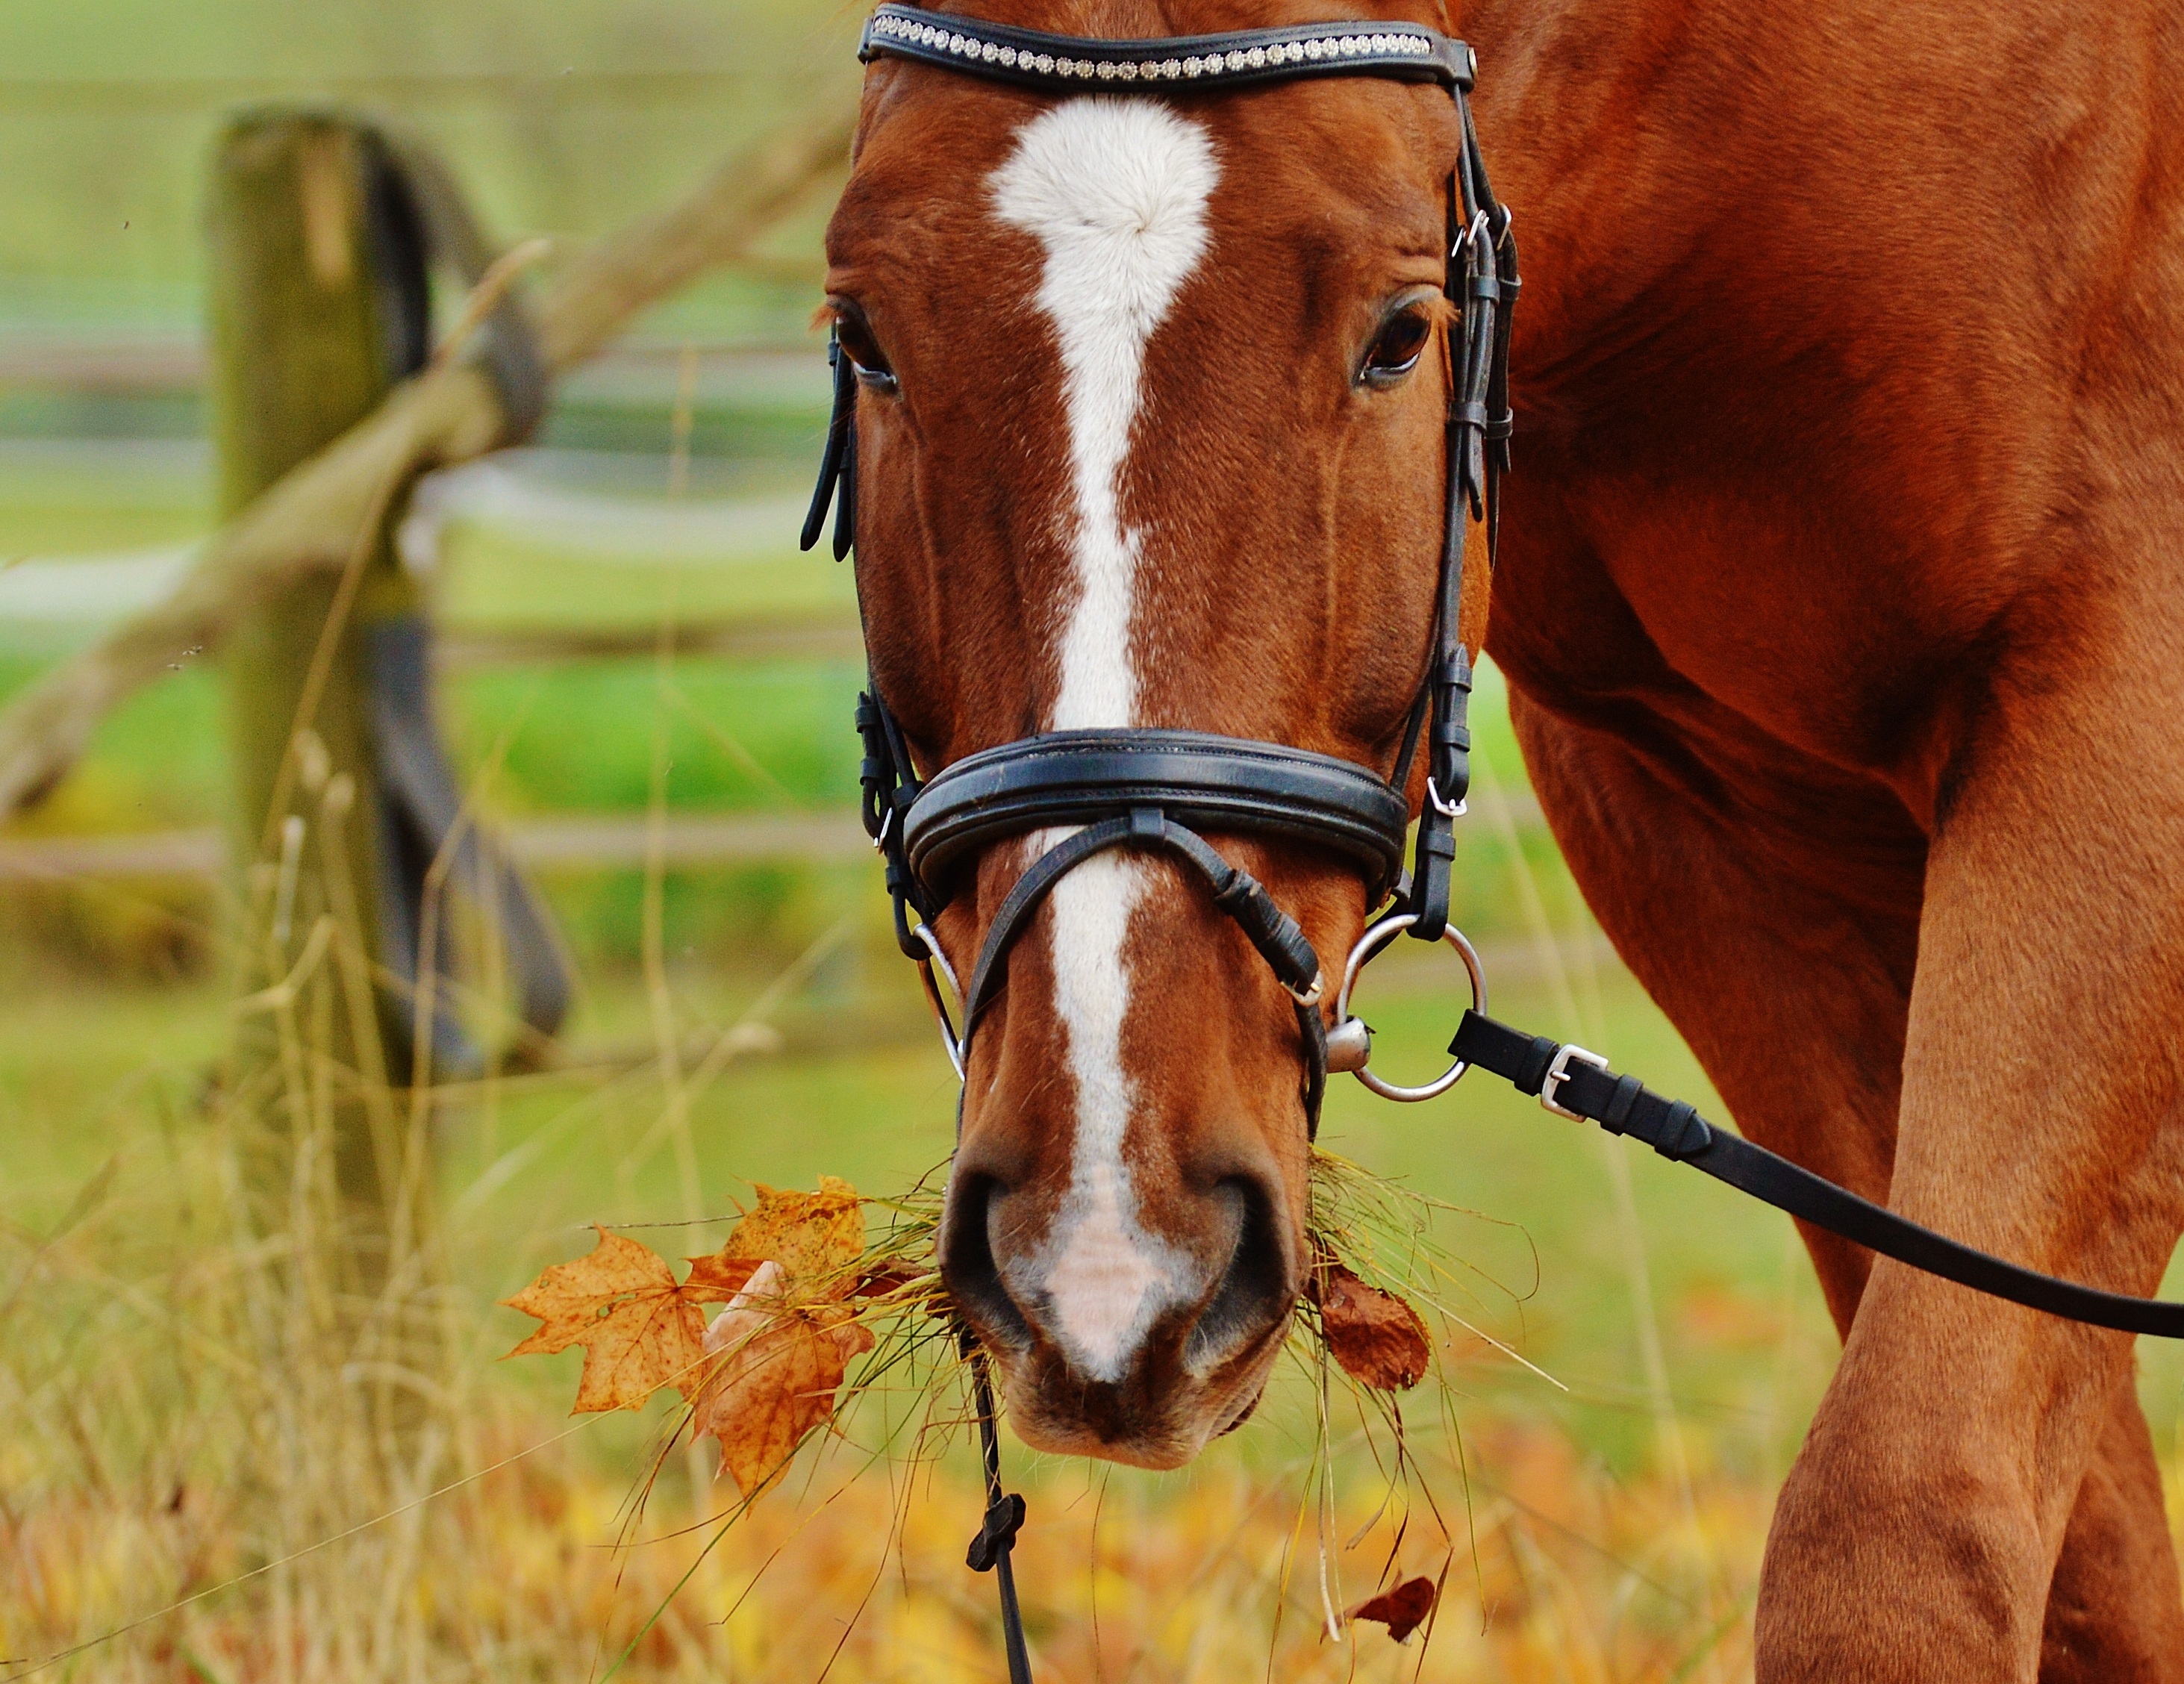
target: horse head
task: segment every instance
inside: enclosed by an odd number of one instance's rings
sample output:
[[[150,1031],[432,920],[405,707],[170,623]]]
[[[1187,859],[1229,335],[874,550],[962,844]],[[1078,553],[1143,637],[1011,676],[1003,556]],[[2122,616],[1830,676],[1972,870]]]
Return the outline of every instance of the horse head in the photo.
[[[1462,127],[1441,89],[1371,78],[1301,81],[1229,98],[1021,90],[883,58],[870,69],[850,178],[827,232],[829,312],[854,371],[856,568],[873,677],[922,774],[1038,733],[1128,726],[1197,731],[1290,745],[1390,773],[1427,665],[1444,531],[1449,193]],[[1006,975],[972,1039],[941,1244],[947,1287],[1000,1370],[1014,1425],[1034,1447],[1175,1467],[1251,1410],[1282,1342],[1308,1266],[1308,1047],[1293,1000],[1194,870],[1162,852],[1113,850],[1060,877],[1006,955]],[[1372,911],[1356,863],[1305,841],[1207,828],[1205,839],[1254,877],[1334,965]],[[982,20],[1055,32],[1145,38],[1301,22],[1312,12],[1217,1],[985,0]],[[995,839],[957,862],[933,934],[962,975],[1026,868],[1062,834],[1052,828]],[[1392,7],[1385,16],[1439,26],[1435,8]]]

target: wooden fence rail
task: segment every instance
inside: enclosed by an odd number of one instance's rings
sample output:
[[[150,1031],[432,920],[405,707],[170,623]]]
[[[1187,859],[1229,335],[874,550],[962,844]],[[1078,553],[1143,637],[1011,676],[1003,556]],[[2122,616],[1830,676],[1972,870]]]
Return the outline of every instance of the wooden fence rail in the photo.
[[[509,441],[508,422],[487,371],[449,349],[332,445],[285,476],[206,544],[174,595],[112,631],[44,676],[0,711],[0,823],[36,802],[80,757],[101,719],[123,698],[165,672],[187,651],[216,644],[251,603],[301,574],[344,572],[364,555],[388,504],[419,471],[474,458]],[[590,358],[644,309],[707,270],[744,252],[845,161],[855,108],[845,90],[816,104],[812,113],[731,159],[682,203],[576,258],[542,293],[532,313],[546,371],[555,376]],[[479,288],[488,304],[515,280],[504,270]]]

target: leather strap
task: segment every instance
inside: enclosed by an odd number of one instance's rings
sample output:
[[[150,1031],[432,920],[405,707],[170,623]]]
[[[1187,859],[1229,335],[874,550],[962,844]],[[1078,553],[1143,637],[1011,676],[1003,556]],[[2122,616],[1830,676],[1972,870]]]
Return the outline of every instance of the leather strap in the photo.
[[[1047,733],[1000,745],[954,761],[924,786],[903,821],[909,865],[927,895],[941,902],[950,866],[1012,834],[1050,827],[1093,822],[1139,806],[1156,806],[1181,827],[1283,836],[1329,849],[1357,865],[1367,879],[1368,901],[1377,902],[1401,870],[1408,815],[1401,797],[1374,772],[1348,761],[1278,744],[1195,732],[1131,728]]]
[[[829,506],[838,496],[833,544],[833,558],[838,561],[849,555],[854,542],[855,483],[855,364],[840,346],[838,332],[830,335],[827,353],[833,382],[833,402],[818,480],[800,536],[800,549],[807,552],[818,542]]]
[[[999,990],[1013,945],[1059,878],[1098,853],[1124,845],[1167,850],[1195,867],[1208,886],[1214,906],[1237,923],[1293,998],[1303,1052],[1302,1097],[1309,1138],[1315,1138],[1327,1072],[1326,1029],[1316,993],[1323,980],[1318,956],[1302,931],[1250,873],[1232,865],[1200,836],[1154,807],[1142,807],[1077,831],[1043,853],[1013,885],[990,923],[965,997],[958,1051],[967,1069],[976,1027]]]
[[[999,1583],[1005,1651],[1011,1684],[1033,1684],[1028,1648],[1011,1558],[1016,1540],[1026,1516],[1026,1503],[1020,1494],[1004,1492],[1001,1479],[995,1407],[983,1351],[967,1328],[958,1333],[959,1347],[970,1369],[989,1504],[981,1527],[967,1552],[967,1564],[978,1572],[995,1571]]]
[[[437,153],[414,137],[386,128],[370,131],[382,179],[374,184],[375,195],[386,195],[393,222],[411,224],[410,237],[421,239],[425,259],[448,266],[465,287],[476,287],[499,254],[483,234],[453,175]],[[493,384],[503,418],[502,444],[519,444],[532,434],[544,416],[551,398],[551,378],[533,322],[517,290],[506,291],[473,334],[463,356],[482,365]],[[426,360],[421,347],[410,372]]]
[[[1711,1125],[1686,1102],[1669,1100],[1636,1080],[1584,1061],[1581,1050],[1526,1033],[1468,1011],[1449,1049],[1457,1058],[1501,1076],[1529,1095],[1551,1085],[1552,1106],[1651,1145],[1663,1156],[1687,1163],[1767,1204],[1916,1269],[2006,1301],[2091,1325],[2170,1339],[2184,1338],[2184,1304],[2109,1292],[2031,1270],[1970,1247],[1892,1212],[1734,1134]],[[1562,1073],[1549,1085],[1558,1058]]]
[[[889,3],[879,6],[861,37],[858,58],[898,57],[1043,92],[1067,94],[1155,86],[1164,92],[1217,92],[1238,86],[1323,76],[1365,75],[1438,83],[1457,92],[1471,88],[1476,62],[1469,47],[1419,25],[1379,20],[1319,23],[1201,36],[1136,38],[1078,37],[1010,26],[955,14]]]

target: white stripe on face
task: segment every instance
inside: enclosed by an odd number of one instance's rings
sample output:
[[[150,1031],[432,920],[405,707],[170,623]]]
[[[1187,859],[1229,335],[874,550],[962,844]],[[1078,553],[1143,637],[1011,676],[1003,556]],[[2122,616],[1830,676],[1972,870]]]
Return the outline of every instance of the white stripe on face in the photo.
[[[1141,399],[1145,347],[1208,245],[1205,212],[1219,173],[1206,133],[1161,103],[1090,97],[1054,107],[1026,125],[992,184],[999,217],[1039,238],[1046,259],[1036,304],[1055,328],[1061,354],[1073,505],[1065,525],[1077,587],[1061,634],[1059,686],[1048,729],[1123,727],[1138,722],[1130,623],[1142,536],[1122,524],[1120,482]],[[1111,853],[1086,862],[1057,883],[1050,898],[1056,1011],[1065,1028],[1078,1101],[1070,1188],[1057,1213],[1036,1282],[1022,1283],[1048,1302],[1054,1332],[1078,1368],[1095,1380],[1118,1380],[1150,1322],[1187,1287],[1190,1258],[1142,1230],[1122,1147],[1136,1095],[1120,1064],[1121,1034],[1130,998],[1123,945],[1148,877],[1140,863]],[[1066,832],[1032,839],[1043,850]]]
[[[1078,590],[1061,639],[1061,681],[1050,728],[1061,730],[1134,724],[1137,683],[1130,652],[1130,615],[1141,538],[1121,524],[1120,479],[1140,401],[1145,347],[1207,246],[1205,213],[1218,171],[1205,131],[1156,103],[1093,98],[1074,100],[1045,112],[1021,131],[1014,153],[994,179],[995,203],[1002,220],[1039,237],[1046,259],[1037,302],[1060,339],[1074,507],[1069,537]]]

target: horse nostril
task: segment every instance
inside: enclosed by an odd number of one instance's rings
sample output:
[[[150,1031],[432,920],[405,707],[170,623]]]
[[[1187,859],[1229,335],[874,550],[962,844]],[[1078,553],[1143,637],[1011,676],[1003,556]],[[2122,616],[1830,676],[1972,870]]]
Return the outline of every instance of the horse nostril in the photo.
[[[950,1187],[941,1251],[942,1276],[956,1308],[979,1325],[982,1331],[1022,1349],[1032,1345],[1032,1331],[1022,1313],[1006,1290],[994,1254],[991,1230],[995,1199],[1005,1191],[993,1177],[960,1173]]]
[[[1236,1177],[1221,1182],[1213,1196],[1234,1215],[1238,1238],[1223,1277],[1187,1338],[1184,1353],[1184,1364],[1194,1372],[1203,1373],[1261,1336],[1286,1313],[1292,1291],[1286,1256],[1268,1190],[1255,1179]]]

